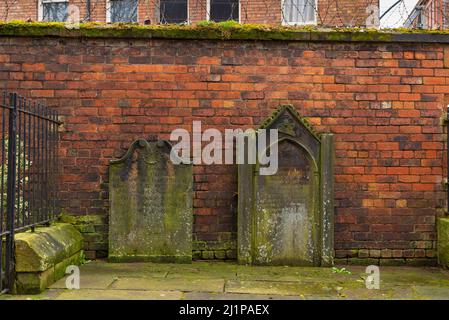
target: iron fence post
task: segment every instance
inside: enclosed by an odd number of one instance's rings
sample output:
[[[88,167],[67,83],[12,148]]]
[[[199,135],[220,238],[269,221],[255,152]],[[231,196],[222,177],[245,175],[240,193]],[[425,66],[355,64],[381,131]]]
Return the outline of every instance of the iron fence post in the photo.
[[[5,271],[7,275],[8,283],[6,284],[10,291],[13,289],[14,279],[13,275],[14,271],[14,231],[15,207],[16,167],[16,128],[17,106],[17,93],[10,93],[10,107],[8,129],[8,155],[7,178],[7,209],[6,228],[8,232],[6,239],[5,266]]]
[[[57,217],[54,213],[55,208],[50,205],[56,202],[54,188],[54,180],[59,171],[53,157],[55,155],[57,160],[58,143],[57,126],[61,124],[58,120],[57,113],[40,104],[34,103],[33,108],[31,102],[16,93],[3,92],[3,97],[0,101],[1,121],[1,141],[0,168],[1,177],[0,244],[0,294],[14,290],[15,280],[15,246],[14,239],[16,234],[41,225],[47,225]]]

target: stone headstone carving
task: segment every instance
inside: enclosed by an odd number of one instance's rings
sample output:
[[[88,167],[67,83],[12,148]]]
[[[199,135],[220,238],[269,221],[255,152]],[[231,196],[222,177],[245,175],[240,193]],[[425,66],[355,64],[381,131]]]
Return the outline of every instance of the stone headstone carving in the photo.
[[[261,129],[278,129],[278,141],[269,141],[269,145],[278,144],[278,171],[273,175],[261,175],[258,164],[239,164],[238,229],[238,259],[240,263],[249,264],[274,265],[326,266],[333,265],[333,154],[332,135],[328,134],[318,135],[304,119],[298,115],[292,106],[280,106],[277,111],[262,124]]]
[[[191,165],[174,165],[170,159],[171,144],[166,141],[147,142],[146,140],[136,140],[130,147],[126,154],[120,159],[110,161],[109,178],[110,211],[109,232],[109,258],[113,261],[150,261],[173,262],[191,262],[192,256],[192,192],[193,178]]]

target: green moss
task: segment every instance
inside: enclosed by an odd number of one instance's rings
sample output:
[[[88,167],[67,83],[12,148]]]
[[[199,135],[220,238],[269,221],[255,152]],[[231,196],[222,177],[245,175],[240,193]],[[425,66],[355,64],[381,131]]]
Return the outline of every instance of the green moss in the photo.
[[[64,214],[66,213],[64,213],[60,215],[59,220],[60,222],[65,223],[76,224],[77,222],[77,220],[75,216]]]
[[[325,40],[336,41],[375,41],[388,42],[393,40],[393,34],[380,32],[376,30],[376,31],[352,30],[338,30],[322,33],[327,39]],[[313,33],[312,36],[313,39]]]
[[[283,114],[285,110],[287,110],[295,117],[298,122],[302,123],[315,138],[319,141],[321,140],[320,134],[317,133],[312,126],[307,120],[307,119],[301,116],[295,109],[292,105],[280,105],[273,113],[270,117],[269,117],[260,125],[259,129],[265,129],[267,128],[273,123]]]
[[[21,36],[34,37],[47,36],[70,37],[105,38],[147,38],[190,39],[207,39],[224,40],[228,39],[241,40],[286,40],[305,41],[309,40],[320,41],[396,41],[399,35],[406,34],[429,35],[449,35],[449,30],[426,30],[392,29],[383,30],[352,28],[321,29],[315,26],[289,26],[254,24],[240,24],[234,21],[228,21],[217,23],[206,21],[199,22],[195,25],[178,25],[174,24],[162,25],[145,25],[118,23],[113,24],[93,23],[94,22],[80,24],[78,29],[68,28],[64,23],[54,22],[34,22],[13,21],[9,22],[0,22],[0,36]]]
[[[230,240],[210,241],[199,241],[197,240],[192,243],[193,250],[208,250],[212,251],[217,250],[221,250],[236,249],[236,241],[234,240]]]
[[[69,223],[75,225],[101,225],[105,224],[105,217],[101,215],[92,215],[76,216],[63,213],[59,218],[59,221],[65,223]]]
[[[437,221],[437,234],[438,240],[437,244],[438,260],[439,264],[446,267],[449,267],[449,218],[438,218]]]
[[[81,234],[70,224],[55,223],[50,227],[44,227],[38,228],[33,232],[25,232],[17,234],[15,238],[16,254],[16,272],[28,272],[45,271],[57,261],[61,261],[77,252],[81,250],[83,246],[83,240]]]
[[[177,263],[188,264],[192,263],[192,255],[182,256],[183,255],[175,256],[168,256],[146,255],[111,255],[107,258],[109,262],[119,263],[138,262],[144,262],[167,263]]]
[[[114,261],[126,260],[141,261],[164,261],[191,260],[192,254],[191,238],[192,214],[192,167],[183,165],[173,166],[166,156],[166,146],[163,141],[155,142],[148,142],[144,140],[136,140],[131,146],[125,156],[120,159],[110,161],[109,174],[109,183],[111,204],[110,209],[109,256]],[[136,162],[132,157],[136,154]]]

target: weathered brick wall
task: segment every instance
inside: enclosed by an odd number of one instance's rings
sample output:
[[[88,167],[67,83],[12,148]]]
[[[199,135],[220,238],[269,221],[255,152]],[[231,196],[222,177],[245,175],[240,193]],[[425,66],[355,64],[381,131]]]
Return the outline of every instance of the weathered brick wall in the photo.
[[[343,1],[333,0],[322,0],[318,2],[318,20],[320,24],[333,27],[336,26],[347,26],[351,27],[356,26],[365,26],[367,17],[371,14],[371,10],[367,12],[367,8],[371,6],[377,6],[379,9],[379,0],[347,0]]]
[[[282,20],[282,12],[281,1],[273,0],[252,1],[250,0],[241,0],[241,23],[252,23],[275,24],[280,24]]]
[[[75,215],[108,215],[108,160],[123,154],[133,140],[156,135],[160,138],[168,138],[172,130],[181,127],[191,130],[192,120],[201,120],[204,128],[212,126],[219,129],[256,127],[280,104],[290,103],[315,126],[318,132],[333,132],[336,140],[335,181],[335,250],[338,258],[398,258],[433,258],[435,253],[435,217],[445,202],[442,182],[444,161],[442,111],[449,100],[449,59],[441,44],[355,42],[351,43],[318,42],[171,40],[20,38],[0,38],[0,86],[16,90],[29,97],[44,100],[64,114],[64,125],[61,131],[61,158],[63,169],[60,191],[61,204],[66,212]],[[194,166],[194,238],[201,242],[195,255],[211,256],[206,244],[219,249],[218,257],[235,257],[237,169],[233,165]]]
[[[379,0],[317,0],[317,20],[319,25],[336,26],[364,26],[367,15],[366,8],[370,5],[378,5]],[[246,23],[280,24],[282,20],[282,0],[241,0],[240,10],[241,22]],[[0,20],[27,20],[38,21],[38,0],[2,0],[0,3]],[[158,22],[159,18],[155,9],[159,6],[159,0],[139,0],[138,9],[138,22],[142,24],[146,21],[151,21],[153,24]],[[207,0],[190,0],[188,5],[189,15],[189,19],[192,23],[196,23],[200,21],[207,20]],[[106,22],[106,0],[91,0],[91,21],[102,22]],[[69,3],[79,6],[80,12],[80,18],[85,19],[87,10],[86,7],[86,0],[69,0]]]
[[[0,3],[0,20],[5,21],[17,20],[28,21],[38,21],[38,0],[2,0]],[[106,21],[106,1],[97,1],[93,0],[91,7],[91,21],[104,22]],[[87,11],[86,8],[86,0],[70,0],[69,3],[78,6],[80,13],[80,19],[85,19]]]
[[[23,0],[2,0],[0,3],[0,20],[4,21],[8,20],[21,20],[26,21],[30,19],[36,22],[37,18],[37,1]]]

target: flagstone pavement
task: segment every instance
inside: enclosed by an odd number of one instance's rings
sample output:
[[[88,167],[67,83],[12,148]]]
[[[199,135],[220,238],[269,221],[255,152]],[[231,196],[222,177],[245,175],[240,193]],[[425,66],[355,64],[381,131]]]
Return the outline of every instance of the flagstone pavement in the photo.
[[[235,263],[221,262],[195,262],[189,264],[123,263],[109,263],[105,261],[92,261],[80,266],[80,289],[66,289],[66,278],[57,281],[40,295],[2,295],[0,299],[68,299],[72,300],[111,299],[137,299],[154,300],[158,299],[183,300],[211,299],[215,300],[266,299],[439,299],[449,300],[449,270],[427,267],[380,267],[380,289],[367,289],[365,283],[366,275],[364,266],[339,266],[335,268],[242,266]]]

